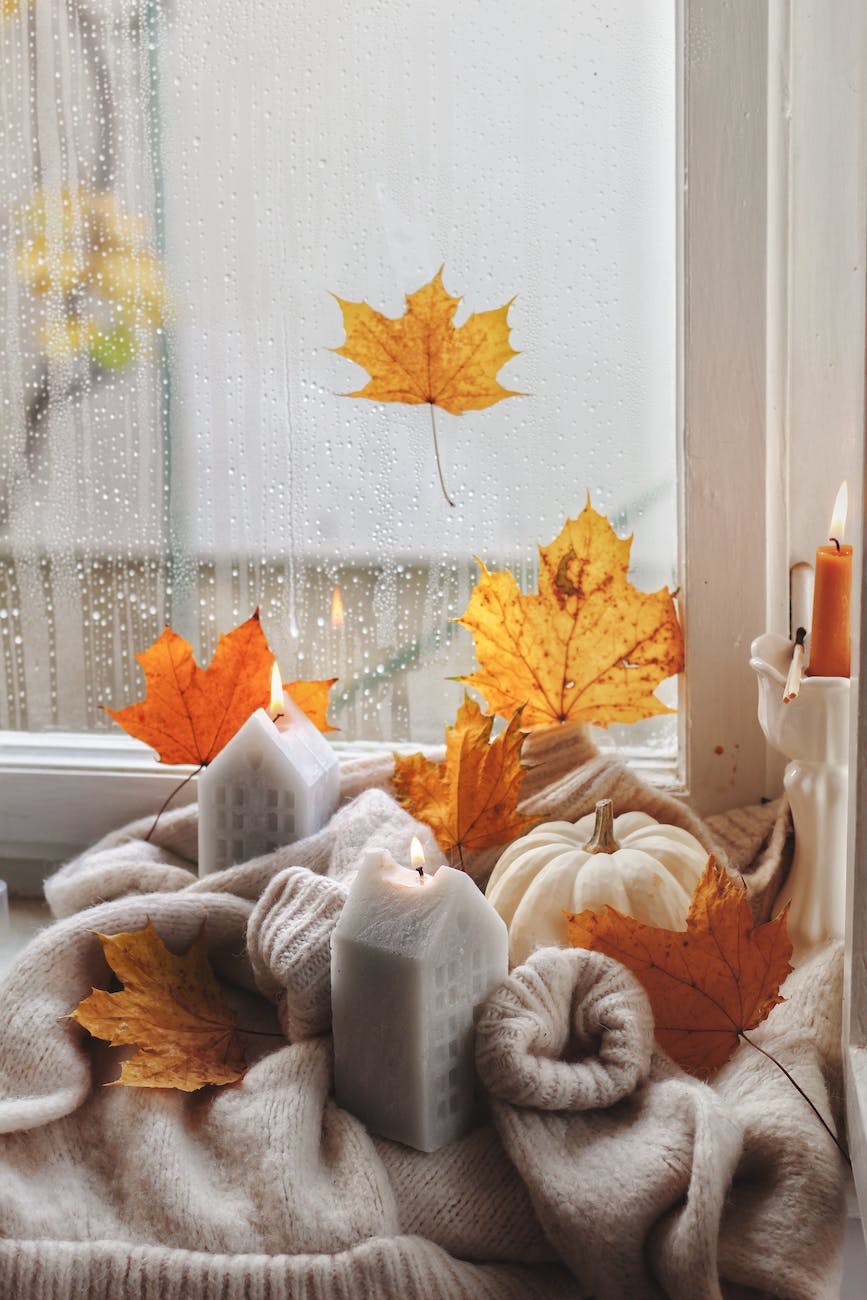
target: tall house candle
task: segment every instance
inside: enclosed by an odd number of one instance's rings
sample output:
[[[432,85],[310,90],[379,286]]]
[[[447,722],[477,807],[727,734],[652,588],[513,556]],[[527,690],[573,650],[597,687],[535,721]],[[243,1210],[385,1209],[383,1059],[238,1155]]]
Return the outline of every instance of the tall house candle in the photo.
[[[433,1151],[458,1137],[478,1120],[478,1105],[474,1061],[474,1018],[476,1010],[508,973],[508,938],[505,924],[466,874],[443,865],[430,877],[397,865],[384,849],[366,853],[332,937],[332,1007],[336,1101],[363,1121],[372,1132],[424,1151]]]
[[[837,495],[829,533],[830,544],[817,548],[809,666],[809,676],[850,677],[850,609],[853,547],[841,544],[847,514],[847,486],[844,481]]]

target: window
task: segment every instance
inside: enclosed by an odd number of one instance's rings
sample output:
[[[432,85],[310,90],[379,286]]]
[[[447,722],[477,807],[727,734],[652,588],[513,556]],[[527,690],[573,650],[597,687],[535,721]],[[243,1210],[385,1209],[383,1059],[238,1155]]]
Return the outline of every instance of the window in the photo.
[[[582,507],[586,489],[622,530],[636,529],[637,582],[676,585],[675,405],[676,105],[674,8],[551,3],[540,18],[521,3],[347,5],[306,0],[275,22],[271,6],[252,0],[230,14],[198,0],[178,8],[143,2],[130,23],[101,21],[76,4],[51,4],[29,44],[30,20],[20,11],[3,28],[18,73],[17,126],[6,133],[8,170],[17,176],[5,255],[9,467],[2,567],[7,729],[110,730],[100,705],[136,697],[141,684],[134,656],[171,621],[209,659],[218,637],[258,606],[286,676],[339,676],[334,720],[352,739],[439,741],[461,698],[443,679],[472,668],[472,642],[449,621],[466,607],[479,556],[533,584],[537,547]],[[360,367],[332,353],[344,336],[335,293],[400,316],[405,294],[424,285],[443,263],[446,289],[465,296],[458,319],[517,298],[509,314],[518,355],[500,378],[526,394],[461,417],[435,412],[451,508],[437,484],[429,410],[339,397],[365,384]],[[647,737],[672,754],[675,728],[655,726]],[[333,588],[341,588],[347,621],[331,627]]]
[[[802,509],[788,461],[808,442],[787,404],[840,414],[852,386],[791,364],[815,317],[835,313],[855,226],[840,229],[840,177],[859,174],[817,147],[827,172],[817,187],[785,132],[805,128],[812,111],[781,112],[793,70],[811,110],[836,59],[858,59],[834,22],[730,10],[696,0],[675,7],[549,5],[531,21],[520,6],[454,5],[409,27],[410,4],[382,40],[380,6],[338,15],[314,5],[280,19],[249,3],[245,29],[270,32],[264,54],[203,7],[171,10],[150,0],[121,21],[47,3],[36,13],[21,1],[0,24],[4,77],[4,251],[2,323],[4,520],[1,535],[4,762],[0,817],[6,853],[54,856],[153,803],[175,780],[118,735],[80,734],[106,724],[97,706],[138,693],[134,654],[170,619],[207,659],[217,634],[259,602],[288,676],[333,657],[343,671],[336,719],[347,737],[437,739],[454,706],[443,677],[471,666],[470,638],[447,621],[465,605],[478,552],[532,584],[534,550],[580,502],[586,485],[623,530],[635,528],[640,583],[681,582],[688,637],[688,670],[680,704],[681,783],[706,810],[756,799],[768,788],[747,655],[751,635],[786,623],[790,512]],[[327,351],[343,338],[331,290],[391,312],[444,261],[446,286],[479,311],[519,294],[509,317],[521,352],[501,378],[533,394],[439,426],[454,511],[438,497],[426,411],[336,398],[357,385],[357,368]],[[788,273],[794,247],[834,225],[839,274],[808,303]],[[40,289],[40,238],[70,252]],[[644,737],[644,746],[671,775],[672,733]],[[843,94],[818,116],[829,134],[853,117]],[[328,613],[334,584],[343,589],[348,621],[333,630]],[[838,473],[815,449],[810,486]],[[674,578],[676,495],[682,499],[680,573]],[[736,542],[755,564],[748,576],[728,561]],[[94,772],[113,790],[93,813]],[[531,435],[534,490],[520,490]],[[376,79],[388,47],[400,75]],[[622,147],[600,140],[612,122],[623,130]],[[674,432],[684,432],[676,490]],[[817,40],[824,54],[812,69],[806,53]],[[800,202],[810,196],[812,216],[799,227]]]
[[[2,139],[7,217],[2,234],[3,498],[0,519],[0,648],[6,685],[0,703],[9,773],[151,765],[112,732],[100,705],[135,698],[141,687],[134,656],[170,621],[207,661],[219,635],[259,606],[286,676],[339,675],[333,713],[346,738],[438,742],[461,697],[444,679],[472,668],[471,638],[451,622],[467,603],[479,555],[533,586],[537,546],[582,506],[586,489],[622,531],[636,530],[636,582],[677,585],[676,433],[677,77],[675,7],[549,5],[541,22],[521,4],[452,3],[434,14],[410,0],[398,7],[298,4],[276,24],[268,6],[248,0],[231,22],[196,0],[179,10],[144,0],[121,18],[95,15],[83,6],[45,2],[36,15],[24,1],[8,6],[0,37],[10,75]],[[334,292],[393,313],[443,263],[446,288],[465,297],[457,319],[517,297],[509,318],[520,354],[500,378],[529,394],[459,418],[436,412],[451,509],[438,489],[428,410],[347,400],[362,371],[330,351],[344,336]],[[671,767],[676,753],[675,719],[632,727],[624,738]],[[17,797],[5,816],[6,842],[21,851],[28,836]],[[331,627],[330,604],[338,586],[347,612],[343,627]]]

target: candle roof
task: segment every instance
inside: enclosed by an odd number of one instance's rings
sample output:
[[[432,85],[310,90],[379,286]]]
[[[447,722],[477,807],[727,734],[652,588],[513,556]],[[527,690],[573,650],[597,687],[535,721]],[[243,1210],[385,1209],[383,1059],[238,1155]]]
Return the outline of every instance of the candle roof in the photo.
[[[458,940],[461,947],[487,943],[490,934],[498,936],[507,949],[508,939],[506,925],[467,874],[442,865],[422,882],[412,868],[399,866],[386,850],[369,850],[362,860],[337,927],[342,937],[385,949],[410,961],[426,959],[440,949],[445,957]]]

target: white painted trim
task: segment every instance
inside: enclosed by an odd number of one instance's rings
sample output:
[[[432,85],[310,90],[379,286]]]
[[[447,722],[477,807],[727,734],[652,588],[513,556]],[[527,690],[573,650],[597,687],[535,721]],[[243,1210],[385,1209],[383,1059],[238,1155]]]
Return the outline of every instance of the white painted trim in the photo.
[[[61,733],[36,734],[0,733],[0,858],[20,862],[53,863],[71,855],[115,827],[155,811],[192,768],[161,768],[150,748],[122,736],[91,736]],[[13,882],[19,885],[35,875],[19,864]],[[196,797],[194,780],[179,796],[179,804]]]
[[[847,1134],[856,1192],[860,1206],[867,1208],[867,758],[867,708],[862,707],[859,685],[867,673],[867,526],[863,526],[859,545],[854,546],[853,594],[857,610],[854,621],[853,640],[849,770],[849,831],[847,861],[847,924],[845,956],[843,1031],[844,1037],[844,1081]],[[862,476],[867,470],[867,455],[862,441]],[[867,500],[867,490],[861,499]]]
[[[842,468],[849,478],[853,518],[861,524],[854,530],[853,631],[849,780],[846,965],[844,987],[844,1077],[848,1138],[856,1191],[863,1215],[867,1203],[867,714],[859,684],[867,678],[867,407],[865,403],[865,306],[867,302],[867,14],[861,0],[840,0],[833,6],[796,5],[792,11],[792,126],[790,347],[791,477],[789,496],[792,559],[812,561],[811,538],[820,537]]]
[[[790,324],[789,296],[792,273],[790,262],[791,163],[791,0],[771,0],[768,9],[767,207],[766,305],[765,478],[766,556],[766,630],[793,637],[790,615],[789,474]],[[786,759],[766,744],[763,794],[771,796],[781,790]]]
[[[783,761],[766,746],[755,718],[756,689],[747,665],[750,640],[763,630],[789,634],[789,573],[794,562],[811,562],[825,531],[839,480],[859,481],[864,325],[865,54],[867,19],[861,0],[841,0],[832,6],[771,0],[768,5],[719,5],[717,0],[685,0],[684,60],[683,451],[682,485],[685,492],[683,556],[687,666],[683,696],[686,789],[697,810],[707,813],[780,793]]]
[[[684,11],[684,128],[682,463],[680,478],[685,493],[682,562],[687,663],[684,688],[686,789],[695,807],[705,813],[757,801],[765,790],[765,744],[756,719],[756,687],[748,665],[750,640],[764,629],[766,618],[766,378],[768,13],[765,5],[720,5],[717,0],[690,0]]]

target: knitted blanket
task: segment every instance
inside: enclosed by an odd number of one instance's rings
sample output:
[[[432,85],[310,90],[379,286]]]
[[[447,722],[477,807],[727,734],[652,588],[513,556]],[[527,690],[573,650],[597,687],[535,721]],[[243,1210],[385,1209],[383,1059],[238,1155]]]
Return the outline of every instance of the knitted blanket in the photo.
[[[59,871],[45,886],[57,922],[34,939],[0,987],[0,1294],[20,1300],[186,1300],[515,1297],[683,1298],[763,1295],[812,1300],[837,1294],[844,1214],[842,1161],[813,1114],[773,1063],[745,1044],[708,1086],[686,1076],[655,1046],[648,1000],[632,975],[600,954],[545,949],[515,971],[486,1004],[477,1031],[477,1066],[491,1103],[489,1121],[432,1156],[377,1138],[333,1102],[328,943],[346,893],[345,879],[366,847],[384,846],[403,859],[411,834],[420,835],[430,862],[442,860],[430,833],[401,810],[390,795],[391,758],[385,755],[344,763],[341,807],[325,831],[307,840],[201,881],[195,875],[196,809],[165,815],[150,843],[143,822],[117,832]],[[282,1039],[247,1036],[248,1073],[238,1085],[194,1094],[104,1086],[117,1075],[117,1052],[90,1038],[67,1015],[94,985],[108,988],[110,975],[94,934],[141,928],[149,917],[169,947],[182,951],[205,923],[211,960],[244,1027],[282,1032]],[[702,823],[683,805],[643,785],[626,767],[595,751],[579,728],[529,737],[523,811],[538,817],[576,819],[603,797],[688,828],[746,876],[755,915],[765,916],[787,866],[790,837],[786,808],[751,809]],[[842,954],[833,946],[791,975],[783,1002],[754,1036],[783,1062],[832,1125],[839,1117]],[[481,854],[467,865],[483,881],[497,854]]]

